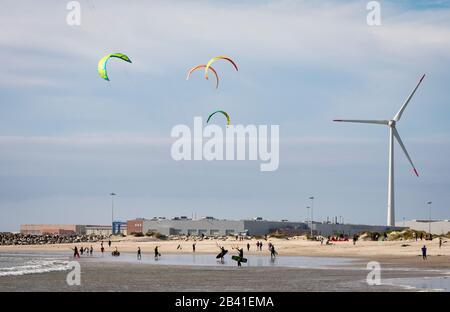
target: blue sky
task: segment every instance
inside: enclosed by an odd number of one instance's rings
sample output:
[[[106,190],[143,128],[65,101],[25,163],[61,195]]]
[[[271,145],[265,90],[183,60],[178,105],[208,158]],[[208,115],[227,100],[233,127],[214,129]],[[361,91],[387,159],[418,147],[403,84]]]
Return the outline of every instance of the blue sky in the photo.
[[[259,216],[270,219],[305,220],[309,196],[316,196],[314,216],[320,221],[329,216],[344,216],[346,222],[384,224],[386,219],[388,129],[376,126],[331,123],[334,118],[388,119],[394,116],[423,73],[427,76],[398,124],[398,130],[421,176],[415,178],[407,161],[396,144],[396,220],[427,218],[426,201],[433,201],[433,217],[449,219],[450,185],[449,87],[450,71],[450,10],[448,1],[381,1],[381,26],[371,27],[366,24],[366,1],[148,1],[121,2],[81,0],[81,26],[67,26],[65,1],[45,1],[32,5],[24,1],[3,1],[0,16],[0,55],[2,62],[0,73],[0,231],[17,230],[20,223],[66,223],[101,224],[110,222],[110,192],[115,192],[118,218],[189,215],[193,214],[235,219]],[[280,124],[280,166],[276,172],[259,172],[259,162],[242,161],[220,162],[193,161],[175,162],[170,155],[172,127],[178,124],[192,125],[194,116],[205,116],[217,109],[227,110],[236,124]],[[232,56],[239,66],[238,74],[225,62],[215,64],[222,78],[219,90],[196,74],[185,82],[187,69],[222,54]],[[97,61],[109,52],[127,53],[134,63],[111,62],[109,69],[110,82],[103,81],[97,75]]]

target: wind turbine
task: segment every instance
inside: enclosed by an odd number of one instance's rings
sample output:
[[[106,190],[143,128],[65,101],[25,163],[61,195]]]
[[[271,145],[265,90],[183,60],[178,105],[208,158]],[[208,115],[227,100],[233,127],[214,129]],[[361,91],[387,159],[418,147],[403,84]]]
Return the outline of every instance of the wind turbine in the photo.
[[[396,128],[396,123],[400,120],[403,113],[406,107],[415,93],[425,76],[425,73],[421,78],[416,86],[411,93],[395,116],[390,120],[341,120],[343,119],[334,120],[332,121],[339,122],[345,122],[364,123],[382,125],[387,125],[390,131],[389,148],[389,163],[388,186],[388,193],[387,226],[395,226],[395,211],[394,188],[394,136],[397,141],[404,152],[413,169],[413,170],[417,177],[419,176],[417,171],[402,141]]]

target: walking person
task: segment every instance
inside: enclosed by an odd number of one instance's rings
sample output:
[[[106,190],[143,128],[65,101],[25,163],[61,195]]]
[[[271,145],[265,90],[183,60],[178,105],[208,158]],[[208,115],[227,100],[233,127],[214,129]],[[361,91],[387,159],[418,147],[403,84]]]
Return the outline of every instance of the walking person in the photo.
[[[422,253],[423,260],[427,260],[427,249],[425,245],[423,245],[422,249],[421,247]]]
[[[277,254],[277,253],[273,244],[272,243],[270,249],[271,255],[271,259],[275,259],[275,258]]]
[[[442,244],[442,239],[440,236],[439,241],[439,248],[441,248]]]
[[[79,250],[81,256],[82,254],[83,256],[84,251],[84,247],[81,246]]]
[[[227,252],[229,252],[223,247],[225,246],[220,246],[219,249],[220,247],[220,252],[216,258],[220,258],[220,262],[223,263],[224,263],[224,257]]]
[[[111,240],[108,240],[108,246],[111,247]]]
[[[140,260],[141,260],[141,249],[142,248],[138,247],[137,254],[137,259]]]
[[[78,248],[76,246],[72,249],[74,252],[74,258],[80,258],[79,251],[78,253]]]
[[[194,254],[196,250],[196,243],[193,243],[192,247],[193,251]]]
[[[89,252],[91,257],[93,254],[93,247],[91,244]]]
[[[161,246],[157,246],[154,248],[154,252],[155,260],[158,260],[161,255],[159,252],[159,249],[157,249]]]
[[[241,267],[241,262],[244,257],[243,251],[244,252],[243,248],[236,247],[238,248],[236,248],[238,252],[238,257],[239,257],[237,261],[238,267]]]
[[[247,251],[251,250],[250,249],[250,245],[251,244],[247,243]]]

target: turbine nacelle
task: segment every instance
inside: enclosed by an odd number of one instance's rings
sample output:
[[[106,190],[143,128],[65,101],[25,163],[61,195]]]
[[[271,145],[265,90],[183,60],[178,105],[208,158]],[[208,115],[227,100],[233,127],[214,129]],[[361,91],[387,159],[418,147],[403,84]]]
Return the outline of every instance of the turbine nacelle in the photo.
[[[396,121],[394,120],[389,120],[388,122],[388,126],[391,127],[395,127],[396,123]]]

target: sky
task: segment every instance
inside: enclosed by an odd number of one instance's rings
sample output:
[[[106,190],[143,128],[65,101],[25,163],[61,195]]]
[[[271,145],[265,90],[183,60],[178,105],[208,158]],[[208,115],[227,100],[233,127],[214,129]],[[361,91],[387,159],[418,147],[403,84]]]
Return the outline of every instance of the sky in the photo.
[[[346,223],[385,224],[387,208],[388,128],[370,125],[332,123],[334,118],[390,119],[394,116],[423,73],[427,75],[396,126],[420,174],[417,179],[397,143],[395,149],[396,220],[428,218],[427,202],[432,201],[432,219],[450,219],[450,122],[450,1],[381,1],[381,26],[367,25],[367,1],[125,1],[81,0],[81,26],[67,25],[67,1],[42,1],[36,2],[3,0],[0,15],[0,181],[0,231],[17,231],[21,223],[108,224],[111,220],[111,192],[115,193],[115,219],[126,220],[140,217],[192,215],[234,219],[245,219],[260,216],[267,219],[306,220],[310,196],[314,196],[314,219],[318,221],[341,215]],[[205,118],[216,109],[227,110],[235,124],[280,125],[280,163],[277,171],[260,172],[260,161],[174,161],[171,156],[171,129],[180,123],[192,127],[195,115]],[[225,61],[213,64],[221,77],[219,89],[196,73],[188,81],[184,80],[188,69],[218,55],[229,55],[239,65],[238,73]],[[108,63],[109,82],[102,80],[97,73],[97,61],[106,53],[125,52],[133,64],[114,60]]]

